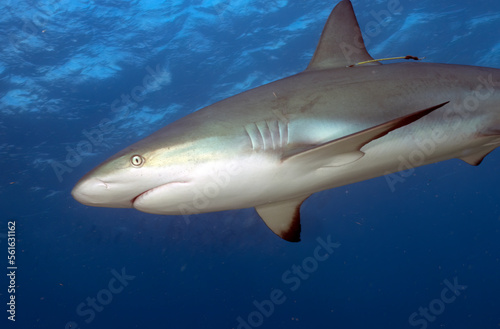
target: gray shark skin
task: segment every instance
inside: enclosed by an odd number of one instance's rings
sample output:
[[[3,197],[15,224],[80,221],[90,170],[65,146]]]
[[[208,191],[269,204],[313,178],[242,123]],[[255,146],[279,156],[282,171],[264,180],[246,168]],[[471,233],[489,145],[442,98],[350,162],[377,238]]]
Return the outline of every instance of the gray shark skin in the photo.
[[[372,59],[365,48],[351,2],[343,0],[334,9],[327,22],[313,58],[305,71],[220,101],[174,122],[116,154],[84,176],[73,189],[72,196],[83,205],[103,207],[132,208],[152,214],[183,215],[254,207],[269,228],[285,240],[295,242],[300,240],[300,205],[313,193],[452,158],[458,158],[477,166],[486,155],[500,145],[500,69],[479,67],[411,62],[392,64],[370,63],[355,65]]]

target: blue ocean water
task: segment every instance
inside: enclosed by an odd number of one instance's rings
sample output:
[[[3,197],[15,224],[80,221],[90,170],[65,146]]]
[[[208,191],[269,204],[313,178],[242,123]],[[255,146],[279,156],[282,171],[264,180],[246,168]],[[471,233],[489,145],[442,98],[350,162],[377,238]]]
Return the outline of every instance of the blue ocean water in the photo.
[[[250,209],[184,217],[152,215],[129,209],[90,208],[77,203],[69,194],[74,185],[84,174],[117,151],[188,113],[234,94],[299,72],[307,66],[329,13],[338,1],[239,0],[105,1],[37,1],[8,1],[0,9],[1,44],[0,69],[0,204],[0,296],[2,328],[424,328],[492,328],[500,326],[500,189],[500,152],[495,150],[476,168],[456,159],[416,169],[391,189],[385,177],[318,193],[306,201],[302,208],[302,242],[293,245],[276,237]],[[424,61],[500,68],[500,1],[352,0],[368,49],[374,58],[408,55],[426,57]],[[11,220],[16,222],[15,322],[8,319],[8,224]]]

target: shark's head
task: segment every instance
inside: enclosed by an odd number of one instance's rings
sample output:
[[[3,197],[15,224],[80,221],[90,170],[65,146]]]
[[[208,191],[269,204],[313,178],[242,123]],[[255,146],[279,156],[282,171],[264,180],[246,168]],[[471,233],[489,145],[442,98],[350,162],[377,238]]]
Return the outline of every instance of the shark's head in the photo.
[[[208,205],[198,205],[196,195],[197,191],[206,189],[210,190],[214,183],[217,184],[217,193],[229,185],[229,181],[236,184],[233,167],[232,156],[235,152],[235,145],[239,145],[241,140],[233,137],[229,138],[209,136],[199,136],[207,134],[206,129],[196,123],[189,122],[187,126],[180,120],[165,128],[160,130],[114,155],[84,176],[72,190],[72,195],[78,202],[89,206],[119,208],[132,208],[149,213],[177,215],[175,214],[199,213],[201,208],[205,211],[213,211],[229,207],[224,200],[221,205],[214,200]],[[220,131],[229,131],[227,127]],[[212,124],[208,129],[214,129]],[[220,175],[225,176],[221,181]]]
[[[157,184],[149,171],[143,169],[151,167],[150,160],[148,154],[140,154],[140,152],[130,152],[122,151],[121,154],[117,154],[88,173],[76,184],[72,191],[73,197],[82,204],[93,206],[121,208],[128,208],[133,207],[134,199],[143,192],[153,187]]]
[[[76,184],[72,191],[73,197],[79,202],[85,205],[101,207],[126,208],[140,208],[140,204],[146,196],[152,197],[157,191],[179,183],[186,183],[189,179],[186,173],[189,166],[182,168],[175,163],[182,163],[178,157],[178,148],[165,146],[156,148],[154,142],[155,136],[153,135],[116,154],[88,173]],[[170,193],[169,197],[175,203],[175,193]]]

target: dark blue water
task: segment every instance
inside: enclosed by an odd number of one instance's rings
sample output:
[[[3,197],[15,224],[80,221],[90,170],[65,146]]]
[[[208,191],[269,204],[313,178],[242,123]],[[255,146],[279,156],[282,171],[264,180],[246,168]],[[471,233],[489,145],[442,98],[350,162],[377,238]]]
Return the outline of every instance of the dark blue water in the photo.
[[[70,191],[78,179],[111,154],[190,112],[234,94],[303,70],[311,57],[327,17],[337,1],[169,1],[162,4],[152,1],[75,1],[40,3],[32,1],[8,1],[0,10],[0,156],[1,183],[0,188],[0,296],[2,328],[440,328],[496,328],[500,323],[500,260],[499,151],[492,152],[478,168],[455,159],[418,169],[391,190],[384,177],[315,194],[302,207],[302,243],[292,244],[278,239],[259,219],[253,209],[193,216],[186,218],[144,214],[134,210],[84,207],[71,198]],[[369,50],[375,58],[408,55],[426,57],[426,61],[500,68],[500,1],[404,0],[353,2]],[[7,235],[9,221],[16,221],[16,322],[8,321]]]

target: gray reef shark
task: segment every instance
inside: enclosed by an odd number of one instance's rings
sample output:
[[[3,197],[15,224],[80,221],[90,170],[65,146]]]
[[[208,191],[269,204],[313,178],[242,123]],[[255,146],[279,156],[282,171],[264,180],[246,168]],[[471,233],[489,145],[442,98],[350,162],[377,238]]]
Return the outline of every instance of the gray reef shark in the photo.
[[[188,115],[119,152],[84,176],[73,189],[72,196],[82,204],[101,207],[130,208],[153,214],[185,215],[253,207],[271,230],[284,240],[300,241],[300,205],[313,193],[452,158],[458,158],[472,165],[478,165],[486,155],[500,145],[500,69],[425,63],[418,61],[382,64],[367,53],[350,0],[343,0],[333,10],[325,26],[313,57],[305,71],[228,98]]]

